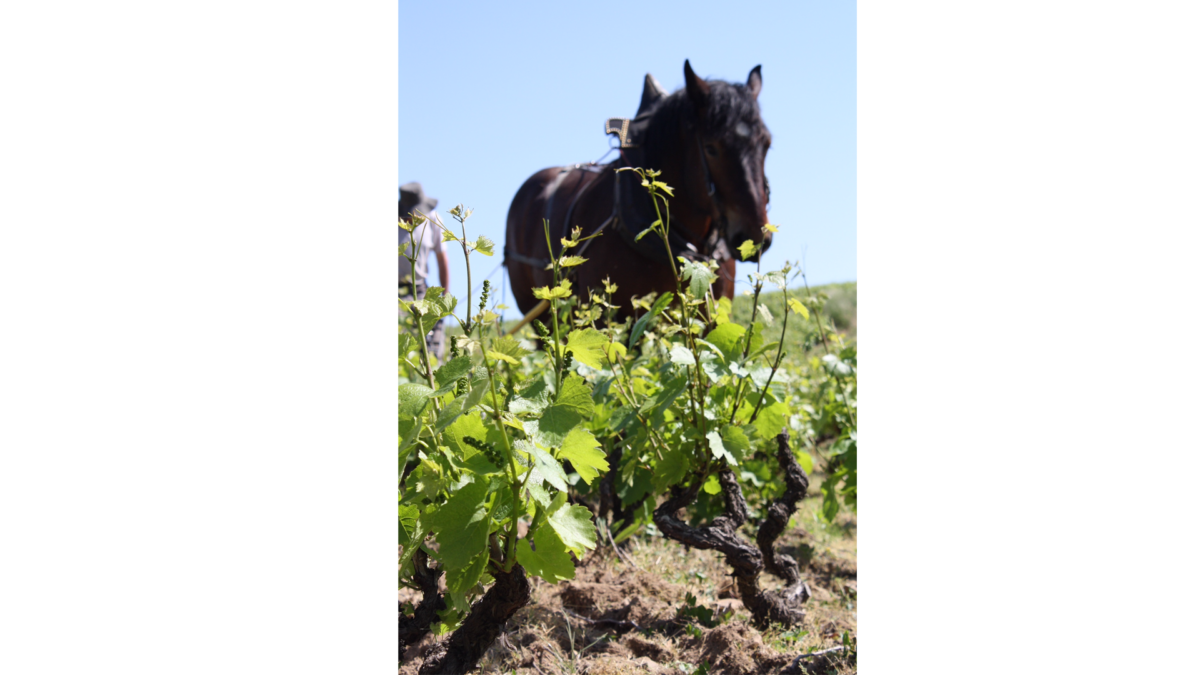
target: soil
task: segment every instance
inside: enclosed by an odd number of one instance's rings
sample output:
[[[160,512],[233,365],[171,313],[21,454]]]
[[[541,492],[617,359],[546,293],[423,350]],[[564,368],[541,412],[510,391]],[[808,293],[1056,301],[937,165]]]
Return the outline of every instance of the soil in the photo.
[[[797,559],[812,596],[804,605],[806,615],[801,625],[790,629],[771,627],[761,631],[754,627],[749,613],[742,605],[721,553],[689,549],[675,542],[644,533],[628,541],[622,555],[637,566],[633,567],[607,547],[592,552],[579,564],[574,580],[553,585],[534,578],[529,604],[517,611],[479,662],[478,672],[526,675],[586,674],[591,675],[657,674],[694,675],[707,663],[708,675],[765,675],[775,673],[847,674],[857,672],[856,655],[845,651],[808,658],[791,667],[797,656],[842,645],[844,633],[854,642],[857,631],[857,554],[855,513],[842,513],[834,524],[825,524],[814,516],[820,504],[820,473],[815,474],[810,491],[778,542],[779,550]],[[417,675],[423,660],[446,637],[429,635],[408,649],[399,671],[400,675]],[[697,605],[713,609],[717,619],[710,628],[693,617],[677,615],[691,593]],[[781,581],[764,574],[762,586],[768,590],[784,586]],[[400,600],[418,601],[417,595],[402,590]],[[740,531],[751,542],[753,531],[749,524]]]

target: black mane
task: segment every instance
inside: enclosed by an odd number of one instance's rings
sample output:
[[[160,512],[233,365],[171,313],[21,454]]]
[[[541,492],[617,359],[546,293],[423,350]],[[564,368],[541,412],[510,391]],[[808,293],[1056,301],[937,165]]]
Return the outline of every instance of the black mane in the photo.
[[[709,86],[707,118],[701,123],[684,87],[661,99],[647,114],[650,118],[643,145],[648,163],[653,166],[670,150],[675,142],[673,131],[683,125],[687,127],[700,127],[706,136],[721,139],[738,146],[757,141],[768,132],[761,119],[756,99],[743,84],[715,80],[706,82]],[[739,137],[734,131],[738,122],[744,122],[751,128],[750,138]]]

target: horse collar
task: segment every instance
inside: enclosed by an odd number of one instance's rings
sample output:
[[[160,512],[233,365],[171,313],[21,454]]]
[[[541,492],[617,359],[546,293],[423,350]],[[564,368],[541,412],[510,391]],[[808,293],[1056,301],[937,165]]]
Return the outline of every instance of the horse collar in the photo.
[[[708,197],[714,197],[716,190],[715,185],[712,179],[706,157],[700,137],[697,135],[696,139],[700,158],[704,171]]]
[[[648,221],[638,213],[631,194],[624,194],[621,185],[623,174],[614,172],[613,214],[605,224],[615,220],[617,231],[623,240],[638,253],[648,259],[675,264],[672,256],[668,254],[668,248],[656,237],[648,236],[638,239],[637,235],[645,228],[638,224]],[[681,256],[688,259],[705,261],[712,260],[722,261],[729,258],[728,249],[718,228],[714,226],[710,230],[707,237],[698,246],[679,234],[678,228],[668,229],[669,248],[672,255]],[[633,165],[626,158],[613,164]],[[628,180],[634,180],[631,175]]]

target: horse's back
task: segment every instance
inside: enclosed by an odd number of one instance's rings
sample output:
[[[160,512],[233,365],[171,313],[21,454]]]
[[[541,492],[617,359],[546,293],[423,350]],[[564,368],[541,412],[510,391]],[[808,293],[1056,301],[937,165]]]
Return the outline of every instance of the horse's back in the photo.
[[[533,266],[513,258],[510,253],[522,257],[545,258],[545,237],[541,227],[541,214],[545,211],[546,189],[560,171],[560,167],[550,167],[537,172],[528,178],[517,191],[511,204],[507,217],[505,254],[507,271],[516,302],[521,312],[528,313],[537,304],[531,290],[538,285],[536,271]]]
[[[594,213],[581,209],[572,209],[581,194],[604,174],[600,167],[591,165],[575,165],[543,169],[528,178],[515,195],[508,214],[506,238],[506,257],[510,282],[518,307],[526,314],[538,303],[532,293],[532,288],[552,283],[551,273],[543,269],[545,264],[532,264],[532,261],[548,261],[549,257],[543,219],[550,221],[550,240],[558,254],[559,242],[571,226],[580,226],[589,234],[598,224]],[[568,216],[573,222],[567,224]]]

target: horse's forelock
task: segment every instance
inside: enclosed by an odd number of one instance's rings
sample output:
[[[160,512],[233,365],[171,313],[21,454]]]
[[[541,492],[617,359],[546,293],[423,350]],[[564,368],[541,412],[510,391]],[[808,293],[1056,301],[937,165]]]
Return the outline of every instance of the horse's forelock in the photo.
[[[661,144],[667,141],[667,135],[659,132],[685,125],[700,125],[707,135],[724,139],[736,147],[750,148],[761,143],[770,136],[760,115],[757,99],[746,85],[715,80],[708,82],[710,88],[705,111],[696,111],[684,87],[658,100],[649,110],[651,119],[646,137],[648,154],[656,158],[661,156]],[[749,134],[739,133],[739,124],[748,129]]]
[[[707,108],[704,113],[704,121],[706,129],[709,133],[719,136],[734,135],[737,124],[741,122],[750,126],[752,130],[756,131],[763,126],[756,97],[742,84],[733,84],[721,81],[712,81],[710,85],[710,91]]]

